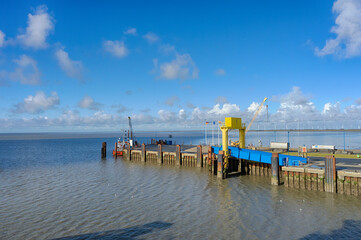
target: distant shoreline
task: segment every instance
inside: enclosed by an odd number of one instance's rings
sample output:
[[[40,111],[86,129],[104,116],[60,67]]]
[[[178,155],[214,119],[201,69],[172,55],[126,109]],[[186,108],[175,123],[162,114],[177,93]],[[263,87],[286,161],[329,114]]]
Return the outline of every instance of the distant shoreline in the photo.
[[[35,140],[58,139],[70,139],[93,138],[119,138],[121,134],[120,132],[43,132],[37,133],[0,133],[0,140]],[[204,130],[189,130],[149,131],[135,131],[135,137],[146,137],[163,138],[167,138],[169,134],[177,135],[177,133],[182,133],[188,136],[193,134],[200,135],[204,135]],[[361,129],[277,129],[275,130],[251,130],[248,132],[361,132]],[[207,131],[209,133],[212,131],[209,128]],[[217,133],[217,128],[213,130]],[[150,134],[154,134],[151,137]]]

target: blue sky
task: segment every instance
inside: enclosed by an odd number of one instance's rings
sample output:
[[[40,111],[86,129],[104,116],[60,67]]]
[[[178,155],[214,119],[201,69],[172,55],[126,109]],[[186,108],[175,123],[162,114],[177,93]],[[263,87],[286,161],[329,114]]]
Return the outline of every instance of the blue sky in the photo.
[[[278,123],[307,123],[304,127],[313,127],[314,122],[327,122],[330,127],[359,127],[361,112],[361,0],[339,0],[333,1],[210,1],[194,3],[194,1],[133,1],[129,2],[109,1],[0,1],[0,132],[77,131],[112,131],[127,126],[127,116],[132,116],[135,126],[138,130],[187,129],[201,129],[206,121],[218,121],[227,116],[242,117],[245,123],[249,122],[262,99],[268,96],[269,118],[272,126]],[[264,108],[256,121],[265,121],[266,112]]]

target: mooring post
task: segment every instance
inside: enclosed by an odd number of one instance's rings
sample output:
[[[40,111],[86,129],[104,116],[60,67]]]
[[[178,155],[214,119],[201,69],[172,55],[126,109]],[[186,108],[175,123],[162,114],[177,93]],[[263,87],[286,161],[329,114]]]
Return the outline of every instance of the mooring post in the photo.
[[[271,181],[271,185],[280,185],[279,170],[279,153],[272,153],[271,161],[272,173]]]
[[[101,152],[101,156],[102,158],[106,158],[106,142],[103,142],[102,145]]]
[[[209,171],[212,171],[214,163],[213,162],[213,157],[212,152],[213,150],[211,146],[209,146],[208,149],[208,158],[207,156],[208,161],[208,165]]]
[[[203,160],[202,147],[203,146],[199,145],[197,147],[197,167],[201,168],[202,166],[203,168]]]
[[[141,159],[142,162],[146,162],[146,147],[144,143],[142,144]]]
[[[127,160],[130,161],[131,159],[131,148],[129,143],[128,142],[127,149]]]
[[[176,166],[180,166],[181,164],[181,147],[180,145],[176,145]]]
[[[217,177],[223,179],[224,179],[224,172],[223,174],[224,168],[224,151],[222,151],[220,150],[218,154],[217,169]]]
[[[329,155],[325,157],[325,192],[336,192],[336,160],[334,156],[330,155]]]
[[[115,155],[114,155],[116,159],[117,157],[117,141],[115,144],[114,152],[115,150]]]
[[[158,156],[157,161],[158,159],[158,164],[162,164],[163,162],[163,158],[162,145],[160,144],[158,144]]]

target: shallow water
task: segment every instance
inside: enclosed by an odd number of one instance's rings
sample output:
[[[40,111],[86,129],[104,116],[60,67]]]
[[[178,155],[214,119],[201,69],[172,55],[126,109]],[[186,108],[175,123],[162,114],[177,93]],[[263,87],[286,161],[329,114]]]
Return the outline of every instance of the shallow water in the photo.
[[[273,238],[284,239],[352,238],[357,239],[361,238],[361,202],[359,197],[293,189],[270,185],[270,179],[256,176],[242,176],[221,180],[202,169],[127,162],[121,158],[116,160],[112,158],[108,146],[108,157],[105,161],[100,159],[101,142],[105,140],[110,144],[115,139],[93,139],[82,139],[18,141],[0,141],[0,239],[120,239],[124,238],[137,239],[265,239]]]

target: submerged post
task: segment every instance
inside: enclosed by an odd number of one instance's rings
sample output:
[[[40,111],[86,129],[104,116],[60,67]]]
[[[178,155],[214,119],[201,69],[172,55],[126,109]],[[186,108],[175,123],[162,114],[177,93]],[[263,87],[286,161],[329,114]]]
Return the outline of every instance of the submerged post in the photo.
[[[158,164],[162,164],[163,162],[163,158],[162,145],[160,144],[158,144],[158,156],[157,160]]]
[[[106,158],[106,142],[103,142],[102,145],[101,152],[101,156],[102,158]]]
[[[224,151],[219,151],[218,155],[217,168],[217,177],[223,179],[224,179]]]
[[[201,145],[197,146],[197,167],[200,167],[201,168],[203,164],[202,165],[203,161],[202,148],[202,146]]]
[[[272,153],[271,161],[272,173],[271,181],[271,185],[280,185],[279,170],[279,153]]]
[[[142,144],[141,159],[142,162],[146,162],[146,147],[144,143]]]

